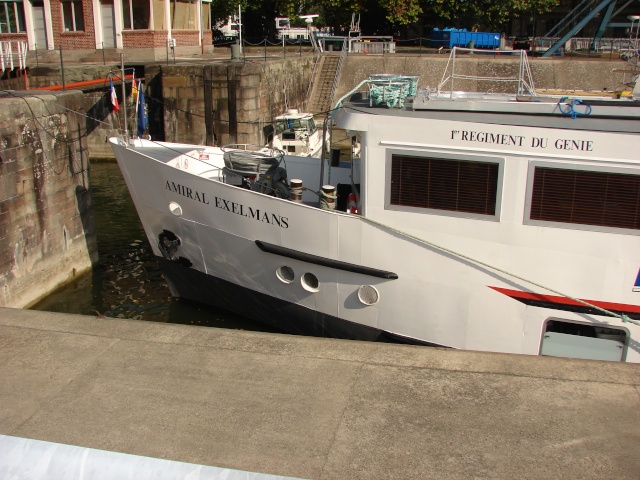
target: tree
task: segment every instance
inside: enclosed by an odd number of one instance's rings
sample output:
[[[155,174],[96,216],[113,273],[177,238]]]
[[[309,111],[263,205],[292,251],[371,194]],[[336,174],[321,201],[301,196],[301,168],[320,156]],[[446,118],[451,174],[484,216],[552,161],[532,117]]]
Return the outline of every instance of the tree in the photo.
[[[526,15],[531,16],[548,12],[558,5],[559,0],[476,0],[472,1],[466,0],[423,0],[422,6],[423,10],[434,26],[489,30],[494,31],[503,31],[506,25],[512,17]]]
[[[420,0],[378,0],[380,5],[386,10],[386,19],[393,24],[400,25],[405,25],[417,22],[423,11],[420,5]]]
[[[395,33],[400,27],[423,20],[428,26],[449,27],[498,31],[503,31],[513,16],[533,16],[551,11],[558,4],[560,0],[348,0],[213,0],[212,7],[215,21],[226,21],[228,16],[237,14],[239,3],[243,12],[243,34],[248,38],[275,37],[275,16],[289,17],[295,26],[299,14],[319,14],[316,25],[331,26],[336,34],[347,34],[352,14],[362,14],[366,20],[362,26],[367,33],[384,34]]]

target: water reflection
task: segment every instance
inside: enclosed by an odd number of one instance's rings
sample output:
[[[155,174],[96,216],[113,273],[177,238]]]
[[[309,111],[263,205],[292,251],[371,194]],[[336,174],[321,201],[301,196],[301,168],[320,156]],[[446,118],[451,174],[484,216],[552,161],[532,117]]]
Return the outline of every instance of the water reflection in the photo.
[[[173,298],[156,262],[119,169],[115,163],[91,163],[91,177],[99,261],[91,273],[79,277],[71,284],[53,293],[32,309],[39,310],[142,320],[261,331],[275,331],[266,326],[224,311],[180,301]]]

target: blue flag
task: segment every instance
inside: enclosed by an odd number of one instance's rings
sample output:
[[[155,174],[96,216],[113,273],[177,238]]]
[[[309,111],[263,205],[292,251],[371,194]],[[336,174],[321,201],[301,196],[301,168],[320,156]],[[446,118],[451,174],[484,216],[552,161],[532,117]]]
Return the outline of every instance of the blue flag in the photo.
[[[142,87],[141,81],[138,87],[138,104],[137,117],[138,117],[137,124],[137,134],[140,139],[147,127],[148,120],[145,105],[145,100]]]

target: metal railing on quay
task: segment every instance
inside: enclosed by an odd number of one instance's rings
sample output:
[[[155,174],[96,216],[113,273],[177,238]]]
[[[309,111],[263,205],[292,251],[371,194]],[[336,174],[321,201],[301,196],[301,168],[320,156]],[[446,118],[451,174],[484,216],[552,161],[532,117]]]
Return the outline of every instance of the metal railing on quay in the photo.
[[[3,41],[0,41],[0,66],[2,70],[12,70],[16,68],[22,70],[26,68],[26,61],[28,46],[26,41],[18,40],[7,40]]]

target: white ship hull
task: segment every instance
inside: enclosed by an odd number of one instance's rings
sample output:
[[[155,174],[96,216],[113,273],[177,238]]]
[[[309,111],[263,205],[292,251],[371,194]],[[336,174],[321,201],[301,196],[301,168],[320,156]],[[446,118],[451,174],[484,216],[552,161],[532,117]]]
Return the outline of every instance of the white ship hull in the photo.
[[[270,173],[231,179],[229,170],[252,168],[244,153],[216,148],[137,141],[128,145],[112,138],[113,148],[152,247],[175,296],[224,308],[294,333],[367,340],[395,340],[462,349],[635,362],[640,362],[640,106],[638,99],[589,100],[504,96],[435,97],[429,93],[397,108],[381,108],[362,92],[336,111],[335,124],[352,135],[360,157],[337,168],[313,158],[292,155],[269,165]],[[326,209],[313,191],[328,183],[337,188],[337,210]],[[302,203],[290,200],[288,178],[303,181]]]
[[[604,307],[620,304],[627,314],[640,311],[633,287],[640,265],[640,238],[636,235],[594,231],[558,229],[522,224],[522,211],[527,180],[527,162],[515,155],[504,164],[514,182],[504,181],[502,197],[522,198],[521,202],[502,202],[499,221],[485,222],[472,219],[385,209],[384,197],[362,197],[362,207],[372,220],[280,199],[223,183],[216,167],[203,175],[202,163],[191,157],[203,147],[171,145],[171,151],[151,142],[139,141],[126,147],[112,140],[116,155],[149,240],[175,296],[223,308],[295,333],[369,340],[389,338],[454,348],[539,355],[546,322],[552,319],[611,326],[629,333],[622,360],[640,362],[639,327],[579,304],[527,282],[521,277]],[[444,122],[418,145],[410,141],[417,134],[405,125],[395,136],[394,149],[445,150],[432,139],[450,139],[452,127]],[[286,164],[291,177],[304,178],[306,186],[320,185],[318,173],[312,174],[313,159],[289,157]],[[631,166],[623,139],[609,138],[605,150],[620,154],[620,165]],[[159,246],[164,231],[177,235],[180,243],[175,252],[163,252]],[[362,169],[370,190],[385,169]],[[221,166],[221,152],[209,147],[210,164]],[[386,161],[382,150],[379,158],[371,154],[368,165]],[[283,278],[282,267],[291,268],[292,278]],[[333,183],[340,183],[338,169],[332,169]],[[459,141],[453,148],[462,153],[467,147]],[[348,182],[348,170],[340,172],[343,182]],[[410,238],[407,234],[426,240],[429,244]],[[584,141],[606,141],[592,136]],[[488,149],[481,155],[497,155]],[[593,156],[590,162],[604,161]],[[305,193],[308,204],[314,199]]]

